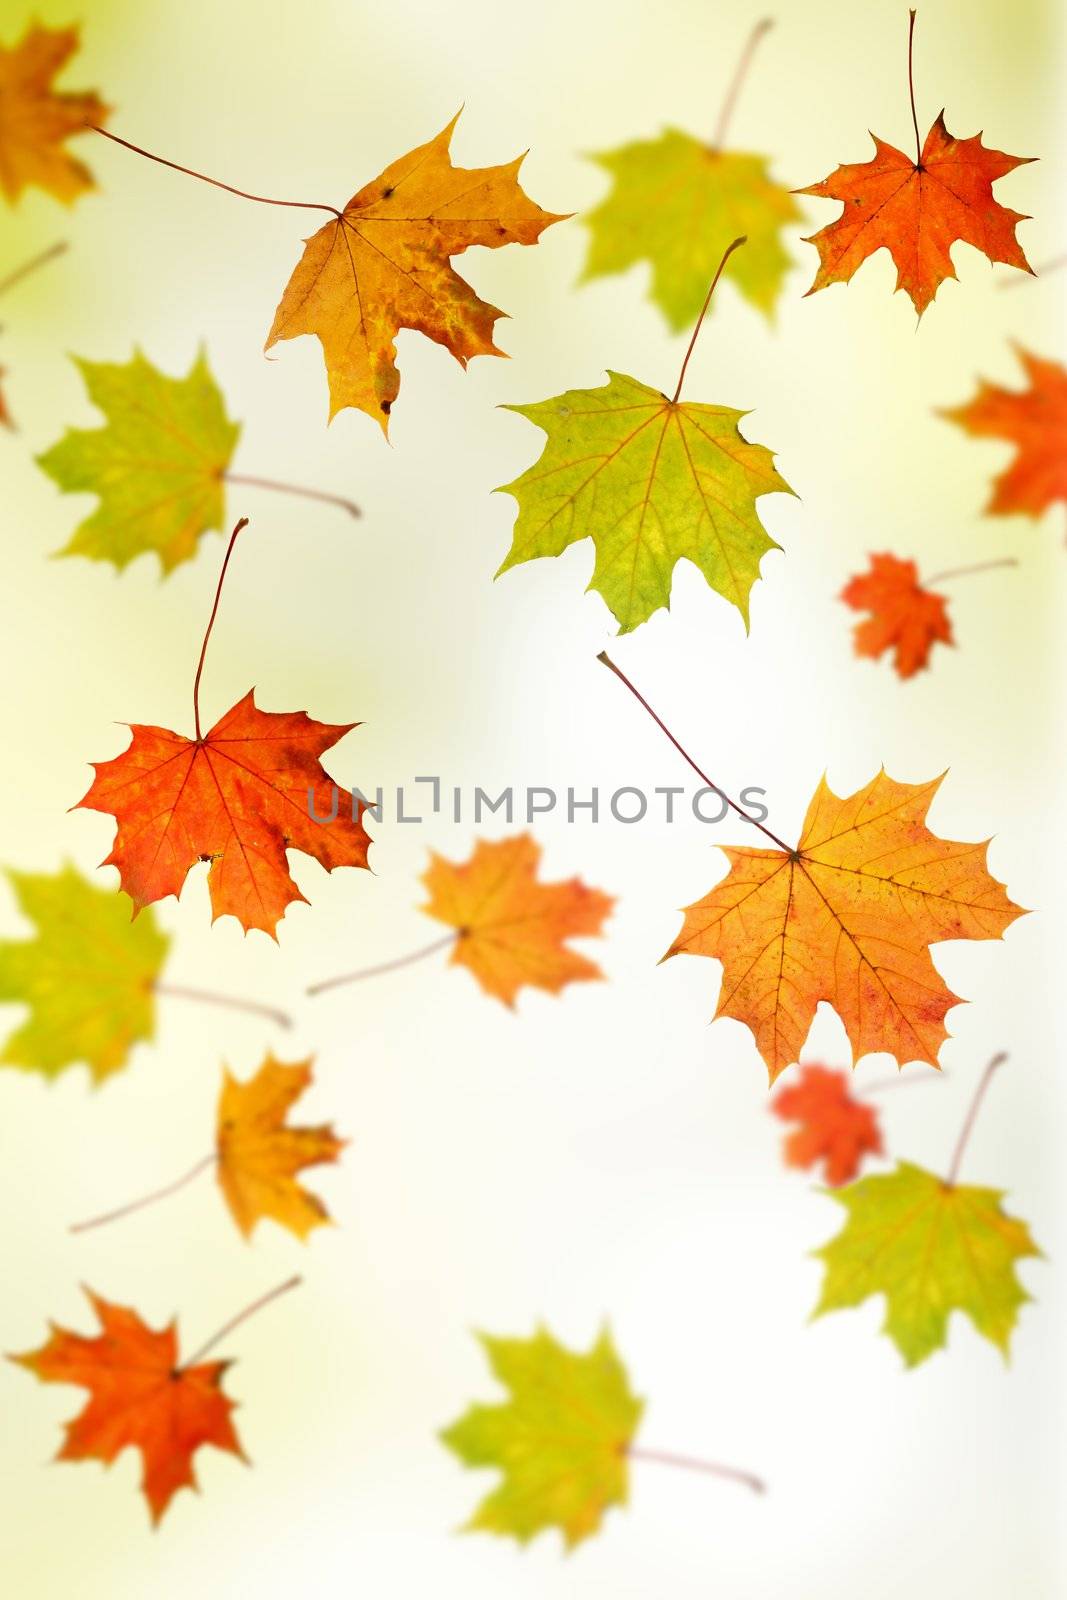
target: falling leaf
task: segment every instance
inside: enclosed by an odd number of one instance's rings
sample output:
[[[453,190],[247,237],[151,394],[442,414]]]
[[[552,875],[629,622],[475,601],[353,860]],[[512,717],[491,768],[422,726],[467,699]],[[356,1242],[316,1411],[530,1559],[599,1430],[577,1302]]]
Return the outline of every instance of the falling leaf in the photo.
[[[585,219],[592,235],[582,281],[622,272],[645,259],[651,264],[651,295],[675,334],[692,325],[699,313],[708,285],[725,245],[737,235],[747,235],[748,247],[732,257],[725,270],[740,292],[770,319],[790,263],[779,237],[782,228],[801,218],[792,195],[769,177],[767,159],[761,155],[716,149],[686,133],[668,127],[656,140],[635,141],[592,158],[611,175],[615,188]]]
[[[124,1066],[135,1043],[154,1037],[155,1005],[153,990],[170,944],[152,912],[132,924],[129,906],[121,897],[93,886],[70,865],[49,876],[8,871],[20,911],[38,930],[33,939],[0,941],[0,1001],[28,1005],[30,1016],[7,1041],[0,1058],[9,1065],[55,1077],[66,1068],[84,1062],[97,1083]]]
[[[256,708],[252,689],[203,736],[193,739],[160,727],[130,724],[131,744],[119,757],[93,766],[97,776],[78,806],[111,814],[118,824],[114,847],[102,865],[114,865],[136,911],[171,894],[178,896],[188,873],[198,862],[207,863],[213,919],[231,913],[247,931],[256,928],[273,935],[289,903],[306,901],[288,871],[286,850],[303,850],[329,872],[339,866],[366,867],[369,838],[362,823],[340,814],[327,826],[313,821],[310,813],[327,816],[337,790],[318,758],[357,724],[333,725],[313,721],[305,712],[273,713]]]
[[[50,29],[33,22],[18,45],[8,48],[0,45],[0,186],[9,202],[16,202],[27,187],[37,186],[68,205],[95,185],[90,171],[64,148],[65,140],[106,119],[110,111],[94,93],[61,93],[51,85],[81,44],[77,27]]]
[[[911,1368],[945,1345],[950,1313],[965,1311],[978,1331],[1006,1355],[1020,1306],[1030,1298],[1018,1281],[1014,1263],[1022,1258],[1040,1255],[1026,1224],[1002,1211],[1000,1190],[953,1184],[917,1166],[901,1162],[893,1173],[865,1177],[832,1194],[847,1212],[847,1222],[838,1236],[816,1253],[826,1262],[826,1279],[815,1315],[859,1305],[873,1295],[885,1294],[887,1311],[884,1329]]]
[[[927,946],[939,941],[996,938],[1022,913],[986,869],[987,843],[965,844],[941,839],[926,827],[926,815],[943,779],[917,784],[898,783],[882,772],[851,797],[839,798],[822,779],[812,800],[796,850],[723,846],[731,868],[726,878],[686,911],[682,931],[666,955],[707,955],[723,962],[723,980],[716,1016],[729,1016],[750,1027],[773,1082],[798,1057],[820,1002],[828,1002],[841,1018],[855,1057],[885,1051],[899,1062],[922,1061],[936,1066],[947,1011],[962,1001],[947,988],[932,962]]]
[[[230,1416],[235,1404],[220,1387],[229,1362],[220,1360],[179,1367],[176,1323],[155,1332],[134,1311],[108,1302],[87,1290],[101,1327],[101,1334],[90,1338],[54,1325],[50,1339],[39,1350],[10,1358],[36,1374],[42,1381],[76,1385],[88,1389],[90,1397],[81,1413],[66,1426],[66,1437],[55,1459],[66,1461],[95,1459],[109,1465],[127,1446],[139,1450],[143,1465],[142,1489],[156,1525],[181,1487],[197,1488],[193,1465],[194,1452],[206,1444],[245,1459]]]
[[[567,946],[568,939],[599,935],[615,901],[577,878],[554,884],[536,881],[541,849],[530,835],[524,834],[493,842],[479,841],[469,861],[456,864],[432,852],[423,881],[430,895],[425,912],[459,931],[450,959],[469,968],[485,991],[511,1006],[524,984],[557,993],[568,983],[602,978],[600,967]]]
[[[1014,235],[1017,223],[1028,218],[1000,205],[992,195],[992,183],[1032,158],[1016,158],[983,146],[980,135],[960,140],[948,133],[941,113],[928,133],[919,163],[872,134],[877,155],[867,163],[842,165],[829,178],[797,192],[843,202],[842,216],[807,240],[818,248],[820,264],[809,294],[836,282],[848,282],[864,260],[881,248],[889,250],[898,271],[896,290],[904,288],[921,318],[944,280],[956,278],[950,254],[951,245],[960,240],[985,253],[991,262],[1002,262],[1030,272],[1029,264]]]
[[[628,1502],[628,1449],[641,1418],[644,1403],[632,1394],[626,1373],[606,1329],[587,1354],[573,1354],[542,1328],[531,1339],[503,1339],[478,1335],[495,1376],[510,1395],[505,1404],[473,1406],[440,1436],[468,1467],[496,1467],[503,1473],[503,1482],[482,1501],[466,1528],[512,1537],[524,1544],[545,1528],[558,1526],[569,1549],[597,1532],[607,1508]]]
[[[929,665],[929,655],[934,643],[954,644],[944,597],[920,585],[916,563],[886,554],[870,556],[870,571],[851,578],[840,598],[855,610],[869,611],[872,615],[854,628],[854,644],[856,656],[877,658],[887,651],[894,651],[894,668],[903,680]]]
[[[347,406],[362,410],[388,431],[388,417],[400,387],[394,339],[402,328],[417,330],[449,350],[464,367],[473,356],[502,353],[493,342],[494,323],[503,313],[480,299],[450,265],[450,259],[475,245],[495,249],[510,243],[535,244],[544,228],[564,218],[543,211],[526,196],[516,180],[522,157],[497,167],[466,169],[453,167],[448,150],[458,114],[437,137],[393,163],[349,200],[343,211],[306,241],[304,253],[282,296],[266,346],[307,333],[320,338],[330,385],[330,419]]]
[[[2,386],[0,388],[0,425],[12,430],[14,425],[10,412],[7,406]],[[0,380],[6,376],[6,369],[0,366]]]
[[[999,515],[1021,513],[1037,518],[1055,501],[1067,501],[1067,370],[1062,363],[1038,357],[1019,347],[1018,354],[1030,386],[1018,392],[982,381],[974,399],[965,405],[939,413],[974,436],[1000,438],[1015,446],[1016,456],[1008,468],[996,478],[986,512]]]
[[[156,552],[165,574],[195,554],[202,533],[222,528],[225,515],[223,479],[239,439],[240,427],[228,419],[223,398],[201,350],[186,378],[170,378],[137,351],[126,365],[75,360],[92,402],[107,418],[105,426],[91,430],[68,430],[59,442],[38,458],[39,464],[64,492],[98,495],[99,505],[78,527],[62,553],[111,562],[120,570],[141,553]]]
[[[669,604],[674,567],[684,558],[694,563],[713,589],[738,608],[748,627],[749,595],[765,552],[780,547],[767,535],[755,512],[756,497],[773,492],[793,493],[775,469],[771,451],[744,438],[737,427],[745,412],[722,407],[674,400],[628,376],[609,371],[609,384],[593,390],[573,390],[534,405],[508,407],[544,430],[549,438],[539,459],[530,469],[500,491],[513,495],[519,506],[512,547],[497,575],[530,559],[559,555],[572,544],[591,537],[597,554],[590,587],[600,593],[625,634]]]
[[[784,1159],[791,1166],[808,1170],[823,1161],[826,1182],[835,1187],[854,1179],[866,1154],[882,1153],[882,1138],[875,1109],[852,1094],[847,1074],[809,1063],[800,1068],[799,1078],[780,1091],[769,1107],[781,1120],[800,1124],[784,1140]]]
[[[225,1073],[218,1109],[217,1146],[217,1176],[229,1209],[246,1239],[260,1219],[268,1216],[303,1239],[316,1227],[331,1221],[322,1202],[296,1181],[296,1174],[304,1167],[336,1161],[346,1142],[336,1137],[331,1126],[297,1127],[286,1125],[287,1112],[313,1081],[310,1061],[285,1066],[269,1054],[256,1075],[243,1084]]]

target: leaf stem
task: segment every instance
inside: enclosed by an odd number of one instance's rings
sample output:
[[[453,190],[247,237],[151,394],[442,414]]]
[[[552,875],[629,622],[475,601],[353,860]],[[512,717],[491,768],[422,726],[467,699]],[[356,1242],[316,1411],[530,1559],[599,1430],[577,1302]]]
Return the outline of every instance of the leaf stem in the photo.
[[[459,932],[453,932],[412,953],[375,966],[358,970],[322,981],[308,987],[306,993],[312,997],[337,987],[392,972],[421,961],[431,955],[455,943],[459,936]]]
[[[854,1091],[857,1099],[875,1097],[884,1092],[906,1087],[925,1086],[934,1081],[944,1081],[948,1075],[944,1069],[937,1069],[921,1076],[899,1072],[896,1076],[879,1079]]]
[[[186,1359],[177,1370],[184,1371],[196,1366],[218,1343],[243,1322],[283,1294],[300,1285],[303,1281],[300,1275],[294,1275],[255,1300],[227,1322],[191,1356]]]
[[[314,209],[329,212],[341,222],[343,214],[335,207],[329,204],[276,199],[255,194],[241,190],[196,170],[159,156],[97,125],[90,124],[89,128],[117,144],[154,162],[199,180],[242,198],[258,203],[288,208]]]
[[[199,687],[209,641],[216,617],[226,572],[237,536],[248,523],[248,518],[242,517],[235,526],[231,535],[223,561],[212,609],[203,642],[194,681],[193,695],[195,734],[197,743],[202,742],[199,708]]]
[[[761,822],[750,816],[716,784],[707,775],[696,763],[644,697],[622,670],[611,660],[606,651],[598,653],[597,659],[616,675],[645,710],[684,759],[710,789],[715,790],[734,812],[745,821],[755,826],[780,849],[791,856],[796,852]]]
[[[689,362],[715,289],[728,259],[734,251],[747,242],[747,236],[740,236],[732,241],[723,254],[708,291],[684,357],[675,392],[670,403],[675,406],[679,400]]]
[[[171,984],[157,981],[151,985],[152,992],[164,997],[184,999],[200,1003],[209,1004],[265,1017],[276,1022],[280,1026],[287,1029],[293,1026],[291,1017],[283,1011],[255,1001],[187,986]]]
[[[711,148],[716,153],[720,151],[724,142],[726,131],[733,114],[737,98],[751,63],[752,58],[761,39],[774,26],[772,18],[764,18],[753,27],[740,57],[721,109]]]
[[[198,1162],[180,1178],[135,1200],[109,1211],[69,1226],[70,1233],[80,1233],[110,1223],[151,1205],[179,1191],[217,1161],[217,1152],[213,1152]]]
[[[67,251],[70,246],[65,242],[59,242],[25,262],[0,281],[0,296],[49,262]]]
[[[924,587],[931,587],[939,583],[965,576],[1001,568],[1016,567],[1020,564],[1016,558],[1006,557],[938,572],[933,576],[923,580]]]
[[[286,494],[335,505],[347,511],[353,518],[361,517],[361,510],[352,500],[329,492],[276,480],[255,476],[250,476],[225,471],[221,475],[226,482],[237,485],[261,489]]]
[[[916,10],[912,8],[909,12],[908,58],[908,75],[910,102],[916,145],[916,170],[922,170],[922,151],[916,109],[913,70],[913,41],[916,19]]]
[[[626,1456],[632,1460],[660,1464],[722,1477],[744,1484],[758,1494],[766,1493],[766,1483],[756,1475],[743,1470],[697,1458],[668,1452],[631,1446],[626,1449]]]
[[[995,1070],[1008,1059],[1007,1053],[1002,1051],[994,1055],[988,1064],[976,1090],[959,1136],[946,1180],[946,1186],[950,1188],[955,1186],[963,1155],[970,1137],[980,1108]]]

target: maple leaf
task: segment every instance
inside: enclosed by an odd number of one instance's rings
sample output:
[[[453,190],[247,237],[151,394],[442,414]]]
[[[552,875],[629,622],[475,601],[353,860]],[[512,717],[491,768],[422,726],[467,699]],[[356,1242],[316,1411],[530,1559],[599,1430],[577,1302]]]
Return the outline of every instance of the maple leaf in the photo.
[[[604,1330],[587,1354],[572,1353],[542,1327],[529,1339],[506,1339],[478,1335],[494,1374],[510,1395],[505,1404],[474,1405],[439,1437],[467,1466],[500,1468],[504,1481],[483,1500],[465,1527],[527,1542],[546,1527],[558,1526],[569,1549],[596,1532],[608,1507],[628,1502],[628,1450],[645,1404],[634,1396],[608,1331]]]
[[[7,406],[2,386],[0,386],[0,425],[12,430],[14,426],[12,417]],[[0,380],[6,376],[6,369],[0,366]]]
[[[397,160],[351,198],[342,212],[306,241],[304,253],[283,294],[265,347],[305,334],[317,335],[322,345],[330,388],[330,418],[349,406],[376,418],[385,433],[400,383],[394,339],[402,328],[415,329],[445,347],[464,367],[474,355],[503,355],[493,342],[493,327],[503,313],[480,299],[450,265],[450,259],[475,245],[494,249],[511,243],[534,244],[546,227],[565,218],[545,212],[527,197],[516,180],[523,157],[496,167],[465,169],[453,166],[448,152],[458,113],[434,139]]]
[[[1026,1224],[1002,1211],[1000,1190],[955,1184],[912,1164],[901,1161],[893,1173],[865,1177],[832,1195],[848,1214],[843,1231],[816,1253],[826,1264],[826,1277],[815,1315],[859,1305],[874,1294],[885,1294],[887,1313],[884,1328],[910,1368],[944,1345],[950,1313],[963,1310],[979,1332],[1007,1355],[1019,1307],[1030,1298],[1018,1281],[1014,1264],[1021,1258],[1040,1255]]]
[[[1029,219],[1000,205],[991,192],[993,183],[1033,158],[1018,158],[984,146],[981,134],[961,140],[947,132],[942,111],[933,124],[915,160],[872,134],[876,155],[866,163],[841,165],[828,179],[795,192],[843,202],[842,216],[805,241],[816,245],[821,261],[809,294],[836,282],[848,282],[864,260],[881,248],[889,250],[898,271],[896,289],[906,289],[920,318],[933,300],[942,281],[956,277],[949,250],[958,241],[973,245],[991,260],[1032,271],[1014,233],[1018,222]],[[916,13],[911,12],[909,35],[909,84],[917,150],[918,134],[912,72],[912,45]]]
[[[225,508],[223,480],[242,430],[227,417],[224,399],[209,369],[205,350],[201,350],[185,378],[169,378],[136,349],[128,364],[95,363],[74,358],[92,402],[106,417],[106,426],[91,430],[68,429],[61,440],[36,460],[63,492],[97,494],[100,505],[80,524],[62,553],[111,562],[120,570],[143,552],[155,551],[165,574],[194,556],[202,533],[223,527]]]
[[[854,628],[854,646],[857,656],[879,657],[886,651],[893,650],[895,671],[904,680],[929,664],[930,651],[935,643],[954,644],[945,598],[920,584],[915,563],[886,553],[870,556],[870,571],[852,578],[842,591],[841,599],[855,610],[869,611],[873,614]]]
[[[312,1081],[311,1061],[285,1065],[269,1054],[257,1073],[244,1084],[225,1073],[218,1107],[217,1132],[217,1177],[227,1204],[242,1234],[248,1238],[259,1219],[269,1216],[302,1239],[330,1219],[321,1201],[297,1182],[295,1175],[306,1166],[335,1162],[347,1142],[336,1137],[331,1126],[295,1127],[286,1125],[286,1114]]]
[[[135,1042],[152,1039],[155,1029],[154,985],[164,963],[170,942],[151,912],[133,925],[126,904],[114,893],[97,889],[69,864],[50,876],[7,871],[21,912],[38,930],[33,940],[0,940],[0,1001],[28,1005],[30,1016],[7,1041],[0,1056],[3,1062],[53,1078],[73,1064],[85,1062],[96,1083],[123,1067]]]
[[[810,1063],[802,1065],[799,1078],[781,1091],[771,1103],[771,1111],[782,1120],[800,1124],[784,1141],[784,1159],[789,1166],[808,1169],[823,1161],[827,1184],[835,1187],[854,1179],[866,1153],[882,1153],[882,1138],[875,1109],[852,1095],[847,1074]]]
[[[77,27],[52,29],[33,23],[16,46],[0,48],[0,186],[9,202],[16,202],[27,187],[36,185],[67,205],[95,186],[90,170],[63,147],[67,139],[106,119],[110,109],[93,93],[57,93],[51,84],[78,48],[81,39]]]
[[[974,436],[1000,438],[1014,445],[1017,453],[1009,467],[995,479],[986,513],[1000,515],[1020,513],[1037,518],[1055,501],[1067,501],[1067,370],[1062,363],[1033,355],[1020,347],[1015,347],[1030,386],[1019,392],[982,381],[975,397],[965,405],[938,413]]]
[[[230,1416],[235,1404],[220,1387],[229,1362],[215,1361],[179,1366],[176,1323],[158,1331],[149,1328],[135,1312],[86,1291],[100,1324],[100,1335],[87,1337],[53,1325],[52,1337],[39,1350],[8,1358],[34,1372],[42,1381],[78,1385],[89,1390],[90,1398],[79,1415],[66,1426],[66,1437],[55,1459],[66,1461],[97,1459],[109,1465],[127,1446],[139,1450],[143,1465],[142,1489],[156,1525],[180,1487],[197,1487],[192,1461],[197,1450],[208,1444],[246,1460]]]
[[[987,843],[965,844],[941,839],[927,828],[926,815],[944,776],[919,784],[898,783],[882,771],[851,797],[837,797],[822,779],[810,804],[797,848],[722,847],[731,867],[727,877],[686,910],[682,930],[666,955],[695,954],[718,958],[724,969],[716,1016],[729,1016],[750,1027],[773,1082],[798,1056],[821,1000],[829,1002],[842,1020],[855,1057],[885,1051],[899,1062],[923,1061],[936,1066],[947,1011],[962,1001],[947,988],[934,966],[927,946],[943,940],[998,938],[1022,912],[986,868]]]
[[[513,495],[519,507],[511,549],[496,576],[525,561],[559,554],[587,536],[593,540],[597,556],[589,587],[601,594],[624,634],[669,605],[674,568],[684,558],[696,565],[712,588],[738,608],[748,629],[750,593],[766,551],[780,548],[766,533],[755,512],[756,497],[773,492],[793,492],[775,468],[771,451],[744,438],[737,427],[745,411],[680,401],[681,379],[672,399],[633,378],[609,370],[609,384],[595,390],[572,390],[538,404],[507,406],[545,431],[548,441],[536,464],[498,491]]]
[[[248,519],[241,519],[230,537],[193,687],[195,738],[150,725],[130,724],[131,744],[116,759],[94,765],[95,779],[77,806],[114,815],[118,825],[113,849],[101,865],[115,865],[136,912],[150,903],[180,892],[190,868],[207,862],[213,918],[232,913],[247,931],[256,928],[272,935],[290,902],[306,901],[288,871],[286,850],[302,850],[330,872],[337,866],[366,867],[369,839],[361,818],[337,816],[326,827],[313,819],[335,813],[336,788],[318,758],[358,724],[331,725],[314,721],[305,712],[275,713],[258,709],[252,689],[205,734],[201,732],[198,694],[200,679],[233,545]]]
[[[524,984],[557,993],[568,983],[602,978],[600,967],[568,947],[568,939],[597,936],[615,901],[577,878],[557,883],[537,882],[540,848],[529,833],[492,842],[478,841],[469,862],[454,863],[434,853],[422,880],[431,897],[422,910],[457,930],[459,935],[452,947],[451,962],[468,967],[485,992],[511,1006]]]

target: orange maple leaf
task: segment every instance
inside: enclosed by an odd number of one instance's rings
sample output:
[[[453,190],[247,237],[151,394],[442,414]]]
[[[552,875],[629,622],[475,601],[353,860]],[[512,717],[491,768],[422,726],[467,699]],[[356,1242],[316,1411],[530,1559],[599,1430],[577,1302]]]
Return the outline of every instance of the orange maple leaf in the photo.
[[[207,1443],[246,1460],[230,1416],[235,1404],[221,1389],[228,1361],[215,1361],[179,1366],[176,1323],[155,1332],[133,1310],[113,1304],[86,1290],[102,1329],[97,1337],[86,1337],[53,1325],[51,1338],[38,1350],[8,1358],[34,1372],[42,1381],[79,1385],[89,1390],[90,1398],[79,1415],[66,1425],[66,1437],[55,1459],[66,1461],[97,1459],[109,1465],[128,1446],[140,1450],[143,1466],[142,1488],[154,1523],[158,1523],[174,1494],[182,1487],[197,1488],[193,1465],[194,1452]]]
[[[17,47],[0,48],[0,187],[9,201],[15,202],[26,188],[34,184],[67,204],[96,185],[88,168],[63,148],[64,140],[106,120],[110,109],[93,93],[56,93],[51,83],[80,45],[79,29],[72,27],[53,30],[32,23]]]
[[[282,1065],[269,1054],[259,1071],[244,1084],[225,1073],[218,1108],[217,1131],[217,1175],[225,1200],[241,1232],[248,1238],[258,1220],[269,1216],[304,1240],[314,1228],[331,1220],[321,1200],[294,1180],[304,1166],[335,1162],[347,1142],[335,1136],[332,1126],[296,1127],[284,1125],[289,1109],[312,1082],[311,1061]]]
[[[836,1187],[851,1181],[859,1171],[865,1155],[883,1152],[883,1142],[875,1109],[852,1095],[847,1074],[810,1063],[801,1066],[799,1078],[780,1091],[769,1107],[780,1120],[801,1124],[784,1141],[784,1159],[789,1166],[807,1169],[822,1161],[827,1184]]]
[[[450,259],[475,245],[494,249],[511,243],[534,244],[544,229],[564,217],[545,212],[527,197],[516,180],[523,156],[501,166],[473,169],[453,167],[448,148],[459,113],[434,139],[397,160],[349,200],[343,211],[305,242],[305,250],[283,294],[265,348],[283,340],[311,333],[322,343],[330,390],[330,418],[348,406],[363,410],[388,431],[388,417],[400,387],[394,338],[401,328],[417,330],[449,350],[464,367],[472,356],[505,354],[493,344],[493,324],[503,313],[480,299],[450,265]]]
[[[230,536],[198,665],[193,688],[195,738],[149,725],[130,725],[131,745],[114,760],[94,764],[95,780],[76,806],[112,814],[118,823],[114,847],[101,865],[116,865],[122,887],[134,903],[134,915],[146,905],[172,894],[179,896],[187,874],[198,862],[209,863],[208,881],[214,921],[224,914],[233,914],[247,931],[255,927],[276,938],[276,927],[290,902],[306,901],[288,871],[286,850],[302,850],[330,872],[337,866],[366,867],[370,841],[361,818],[336,815],[337,790],[318,758],[358,724],[331,725],[314,721],[305,712],[271,713],[256,708],[252,689],[206,733],[201,733],[198,695],[200,679],[230,557],[246,519],[241,519]],[[313,819],[333,815],[329,826]]]
[[[602,978],[601,968],[566,945],[569,938],[598,936],[615,900],[575,878],[557,883],[537,883],[540,848],[528,833],[493,842],[479,841],[469,862],[454,863],[434,853],[422,879],[431,896],[422,910],[459,931],[450,959],[469,968],[485,991],[512,1007],[520,987],[528,984],[557,994],[567,983]]]
[[[842,216],[808,239],[819,251],[820,264],[808,295],[835,282],[848,282],[862,262],[882,247],[888,249],[898,270],[896,289],[906,289],[920,318],[945,279],[957,277],[950,256],[951,245],[960,240],[985,253],[991,262],[1000,262],[1033,272],[1015,236],[1016,225],[1028,217],[1003,207],[993,198],[992,183],[1034,158],[1018,158],[984,146],[981,134],[960,140],[947,131],[942,110],[920,149],[912,70],[915,11],[910,12],[908,64],[911,105],[917,152],[915,160],[871,133],[876,155],[867,163],[841,164],[829,178],[796,192],[843,202]]]
[[[962,1000],[948,989],[933,964],[927,946],[943,940],[997,938],[1022,913],[986,868],[987,845],[944,841],[929,830],[924,819],[943,779],[917,784],[898,783],[882,772],[851,797],[837,797],[822,779],[809,806],[799,843],[794,850],[723,846],[731,868],[726,878],[685,911],[684,927],[666,955],[695,954],[718,958],[724,969],[717,1015],[738,1019],[751,1029],[772,1081],[798,1057],[821,1000],[831,1004],[844,1025],[855,1058],[869,1052],[887,1052],[899,1062],[922,1061],[935,1065],[946,1032],[944,1014]]]
[[[1035,356],[1017,346],[1017,353],[1030,384],[1023,391],[1013,391],[982,381],[975,397],[965,405],[938,413],[973,435],[1003,439],[1016,446],[1016,455],[1009,467],[994,480],[993,493],[985,511],[991,514],[1023,513],[1037,518],[1056,500],[1067,501],[1067,370],[1062,363]]]
[[[888,650],[894,650],[894,665],[899,677],[906,679],[928,665],[931,648],[935,642],[954,643],[944,597],[920,585],[916,563],[887,554],[871,555],[869,572],[854,576],[842,590],[840,598],[853,609],[872,612],[869,618],[856,624],[854,631],[854,648],[857,655],[877,658]]]

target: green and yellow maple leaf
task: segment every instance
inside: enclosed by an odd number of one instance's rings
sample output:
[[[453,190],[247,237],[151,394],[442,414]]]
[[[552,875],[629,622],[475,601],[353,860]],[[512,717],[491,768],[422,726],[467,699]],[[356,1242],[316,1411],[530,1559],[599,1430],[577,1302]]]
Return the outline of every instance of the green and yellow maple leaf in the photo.
[[[651,267],[650,295],[676,334],[692,324],[699,313],[711,277],[727,243],[739,235],[747,235],[748,247],[730,258],[724,273],[757,309],[771,319],[790,261],[780,239],[781,229],[802,219],[791,193],[770,179],[767,158],[757,154],[719,150],[675,128],[666,128],[657,139],[636,141],[592,157],[614,180],[613,190],[585,219],[590,232],[589,251],[580,282],[620,273],[647,259]]]
[[[466,1527],[526,1542],[545,1529],[558,1526],[569,1549],[596,1532],[607,1508],[628,1502],[628,1451],[645,1404],[631,1393],[626,1372],[606,1329],[586,1354],[570,1352],[542,1327],[529,1339],[505,1339],[479,1335],[494,1375],[510,1393],[506,1404],[473,1406],[440,1436],[468,1467],[499,1467],[504,1481],[480,1503]]]
[[[8,1040],[0,1054],[1,1062],[53,1078],[68,1067],[85,1062],[97,1083],[123,1067],[134,1043],[154,1036],[155,1004],[153,990],[170,944],[149,907],[133,922],[128,898],[93,886],[69,864],[53,875],[8,872],[21,912],[38,929],[35,939],[0,941],[0,1002],[27,1005],[31,1014]]]
[[[774,492],[793,493],[776,469],[771,451],[742,437],[738,425],[745,411],[672,399],[629,376],[609,371],[609,383],[597,389],[573,390],[536,404],[507,406],[544,430],[549,439],[537,463],[500,491],[513,495],[519,506],[512,547],[498,574],[534,558],[560,555],[569,545],[588,537],[594,541],[597,559],[589,586],[600,593],[625,634],[669,604],[674,567],[682,558],[691,561],[718,593],[738,608],[748,628],[750,592],[766,552],[780,547],[768,536],[755,511],[756,498]]]
[[[142,553],[155,551],[165,574],[194,556],[202,533],[223,528],[225,513],[224,477],[240,435],[240,425],[229,421],[223,397],[209,369],[205,352],[201,350],[185,378],[169,378],[137,350],[127,364],[95,363],[75,358],[91,400],[106,417],[106,426],[91,430],[71,429],[37,462],[64,492],[97,494],[100,505],[80,524],[62,553],[111,562],[120,570]]]
[[[824,1287],[814,1315],[856,1306],[877,1293],[885,1295],[887,1312],[883,1331],[892,1339],[910,1368],[946,1344],[947,1325],[952,1311],[965,1311],[979,1333],[992,1342],[1006,1358],[1019,1307],[1030,1299],[1017,1278],[1014,1265],[1020,1258],[1041,1256],[1026,1224],[1002,1211],[1002,1191],[955,1184],[910,1163],[900,1162],[894,1172],[864,1177],[849,1186],[827,1191],[849,1214],[843,1231],[816,1253],[826,1264]]]

